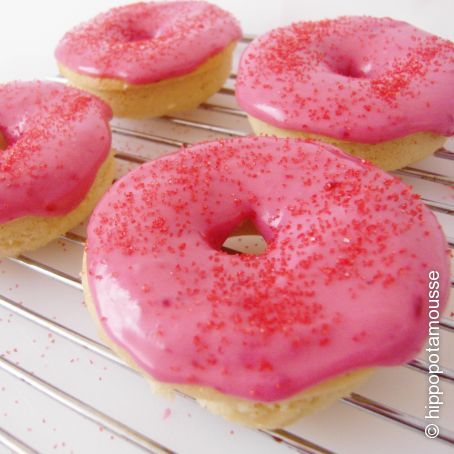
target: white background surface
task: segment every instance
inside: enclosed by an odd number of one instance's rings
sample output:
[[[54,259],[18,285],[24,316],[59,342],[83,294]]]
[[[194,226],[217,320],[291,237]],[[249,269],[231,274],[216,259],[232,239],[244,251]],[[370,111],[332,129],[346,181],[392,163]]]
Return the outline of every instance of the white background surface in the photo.
[[[171,448],[183,453],[292,453],[285,445],[276,443],[258,432],[227,423],[182,398],[171,401],[151,394],[145,381],[132,372],[78,346],[29,322],[5,309],[0,308],[0,355],[111,416]],[[52,1],[0,0],[2,8],[0,27],[0,81],[45,77],[56,73],[53,50],[61,35],[70,27],[111,6],[127,3],[123,1],[96,0]],[[140,451],[99,425],[86,420],[0,370],[0,426],[41,452],[130,454]],[[324,1],[288,0],[278,1],[223,0],[214,2],[233,12],[240,20],[246,33],[256,33],[300,19],[316,19],[344,14],[386,15],[406,20],[427,30],[453,39],[454,0],[426,1],[422,0]],[[447,445],[428,440],[419,434],[339,402],[323,412],[303,420],[288,429],[339,453],[449,453]],[[7,260],[0,262],[0,293],[52,320],[96,340],[94,325],[83,305],[81,292]],[[381,370],[359,391],[365,396],[414,415],[423,417],[427,386],[425,375],[403,367]],[[27,255],[76,277],[80,269],[81,246],[56,240],[47,247]],[[187,141],[194,141],[216,137],[213,133],[175,126],[161,119],[143,122],[121,122],[123,126]],[[151,146],[149,142],[114,135],[116,149],[152,158],[172,148]],[[453,206],[452,194],[447,188],[425,180],[406,178],[426,198]],[[415,166],[448,176],[454,174],[454,162],[432,157]],[[453,430],[454,412],[454,386],[446,383],[444,387],[446,403],[441,424]],[[443,365],[454,369],[454,334],[443,332]],[[227,116],[198,111],[180,116],[224,125]],[[439,214],[447,235],[454,239],[452,216]],[[228,127],[249,131],[245,118],[230,118]],[[123,163],[119,175],[133,167]],[[217,95],[216,102],[226,102],[225,97]],[[454,295],[452,295],[450,312],[454,311]],[[0,445],[0,453],[7,452]]]
[[[53,57],[53,51],[61,36],[71,27],[110,7],[134,2],[121,0],[0,0],[1,9],[0,38],[1,59],[0,68],[0,81],[40,78],[55,73],[56,69]],[[234,13],[241,22],[243,29],[246,33],[262,33],[268,29],[302,19],[318,19],[345,14],[367,14],[379,16],[389,16],[407,21],[434,33],[452,39],[454,35],[452,20],[454,16],[454,0],[448,0],[328,0],[212,0],[217,4]]]

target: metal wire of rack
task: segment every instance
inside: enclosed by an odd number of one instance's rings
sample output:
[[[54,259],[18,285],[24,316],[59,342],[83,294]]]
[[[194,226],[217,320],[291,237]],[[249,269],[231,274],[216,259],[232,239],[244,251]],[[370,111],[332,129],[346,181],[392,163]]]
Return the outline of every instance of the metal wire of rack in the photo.
[[[236,76],[233,72],[225,85],[219,92],[195,111],[154,120],[113,120],[112,127],[120,176],[135,166],[198,140],[219,137],[247,135],[250,131],[247,125],[246,114],[235,104],[233,87]],[[151,452],[174,452],[175,448],[163,441],[140,430],[66,390],[10,358],[3,352],[0,356],[0,371],[27,385],[44,396],[113,434],[128,446]],[[413,184],[423,200],[435,214],[444,228],[450,247],[454,249],[454,199],[452,192],[454,169],[454,153],[447,149],[441,149],[423,163],[400,170],[396,174],[408,183]],[[43,329],[50,336],[58,337],[99,357],[128,372],[132,370],[107,347],[91,335],[44,313],[38,305],[15,298],[0,284],[0,310]],[[49,260],[44,252],[6,259],[4,265],[26,270],[43,279],[45,285],[52,281],[81,293],[82,286],[77,272],[85,240],[84,227],[69,232],[61,238],[60,243],[77,251],[76,259],[60,262],[54,253]],[[406,428],[423,435],[426,424],[424,418],[362,394],[354,393],[342,400],[342,405],[371,414],[376,420],[393,421],[403,433]],[[269,450],[287,448],[306,453],[321,453],[336,452],[336,447],[324,447],[323,442],[291,428],[287,429],[254,431],[260,436],[266,436]],[[29,453],[38,452],[24,437],[20,437],[10,429],[2,427],[0,418],[0,444],[15,453]],[[454,430],[450,428],[441,428],[438,440],[431,441],[434,447],[454,447]],[[439,321],[444,336],[454,348],[454,318],[446,315]],[[419,356],[404,366],[409,372],[423,375],[428,373],[429,363]],[[454,368],[445,366],[441,378],[444,385],[454,387]],[[150,155],[148,150],[152,147],[159,150]],[[242,46],[251,40],[248,36],[242,42]],[[185,402],[188,396],[181,396]]]

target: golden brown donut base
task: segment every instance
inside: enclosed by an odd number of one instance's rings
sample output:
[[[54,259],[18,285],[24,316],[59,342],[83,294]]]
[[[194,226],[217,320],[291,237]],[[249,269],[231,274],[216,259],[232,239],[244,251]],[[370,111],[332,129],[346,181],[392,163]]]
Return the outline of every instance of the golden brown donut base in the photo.
[[[255,134],[270,135],[281,137],[303,138],[312,139],[332,144],[350,154],[369,161],[381,168],[388,171],[402,168],[410,164],[418,161],[430,155],[443,146],[447,138],[443,136],[427,132],[420,132],[399,138],[375,144],[369,144],[350,142],[326,136],[298,131],[282,129],[251,116],[247,116]]]
[[[99,200],[112,183],[114,176],[114,162],[113,153],[111,152],[99,169],[95,180],[86,196],[76,208],[64,215],[51,217],[37,216],[29,216],[21,217],[0,225],[0,257],[5,256],[16,256],[25,251],[33,250],[43,246],[76,226],[86,218],[94,208]]]
[[[193,385],[163,383],[155,379],[139,367],[129,353],[114,343],[109,337],[100,322],[90,291],[87,279],[86,257],[84,253],[82,273],[82,280],[86,306],[97,324],[99,334],[102,340],[122,359],[130,366],[144,376],[150,383],[154,392],[172,398],[177,391],[194,398],[201,405],[213,413],[221,416],[228,420],[236,422],[252,427],[267,429],[276,429],[290,424],[301,417],[322,409],[342,397],[348,395],[368,378],[374,369],[363,369],[349,372],[325,381],[301,392],[290,398],[279,401],[263,403],[233,396],[226,395],[210,387]]]
[[[70,85],[92,93],[107,102],[111,107],[115,116],[135,118],[155,117],[181,111],[193,109],[219,90],[229,75],[231,67],[233,52],[237,42],[233,42],[220,52],[207,60],[195,70],[185,75],[166,79],[151,84],[132,84],[116,79],[91,77],[73,71],[59,63],[60,73],[68,79]]]

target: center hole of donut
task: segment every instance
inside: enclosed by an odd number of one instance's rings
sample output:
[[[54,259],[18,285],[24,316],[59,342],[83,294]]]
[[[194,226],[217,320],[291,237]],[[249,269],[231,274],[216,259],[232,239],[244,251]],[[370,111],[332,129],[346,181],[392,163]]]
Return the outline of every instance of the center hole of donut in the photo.
[[[130,29],[132,30],[128,30],[128,32],[125,38],[127,42],[133,42],[144,41],[149,40],[153,38],[153,33],[147,30],[139,29]]]
[[[246,219],[236,226],[225,240],[220,249],[230,254],[239,254],[260,255],[266,252],[267,247],[267,243],[252,219]]]
[[[364,78],[366,75],[364,71],[354,62],[350,60],[344,59],[346,60],[339,61],[332,69],[334,73],[341,75],[345,77],[354,78]]]

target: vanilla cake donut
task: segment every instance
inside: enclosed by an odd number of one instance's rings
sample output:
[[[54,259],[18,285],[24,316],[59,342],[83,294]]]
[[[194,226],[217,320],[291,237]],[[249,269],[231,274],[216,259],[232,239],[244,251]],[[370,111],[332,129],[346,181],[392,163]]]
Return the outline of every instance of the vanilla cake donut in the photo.
[[[428,275],[432,269],[440,273],[440,311],[446,304],[449,288],[448,246],[435,217],[400,180],[327,144],[291,139],[252,137],[200,144],[141,166],[116,182],[97,207],[90,221],[82,276],[86,303],[99,326],[101,335],[118,355],[147,377],[157,392],[183,391],[215,413],[250,426],[272,428],[283,426],[349,393],[377,367],[403,364],[420,350],[428,334]],[[245,220],[252,220],[267,242],[267,249],[262,255],[228,254],[220,248],[230,233]]]
[[[176,1],[172,2],[160,2],[138,3],[112,9],[77,27],[66,34],[60,42],[55,53],[61,73],[71,84],[95,94],[110,104],[116,117],[153,117],[194,108],[218,91],[228,76],[230,71],[233,51],[237,41],[241,36],[241,29],[233,16],[218,7],[205,2],[193,1]]]
[[[113,180],[113,158],[110,152],[111,136],[109,125],[111,110],[105,103],[84,92],[55,83],[35,81],[31,82],[12,82],[0,86],[0,256],[15,256],[27,250],[36,249],[69,230],[85,219]]]
[[[359,17],[342,17],[337,19],[314,22],[301,22],[271,31],[253,41],[242,55],[236,87],[237,101],[247,113],[254,132],[258,134],[269,134],[284,137],[302,137],[325,141],[334,144],[345,151],[368,160],[387,170],[397,169],[428,156],[443,145],[447,137],[454,133],[454,117],[452,113],[452,100],[454,96],[454,47],[453,43],[418,29],[407,23],[387,18]]]

